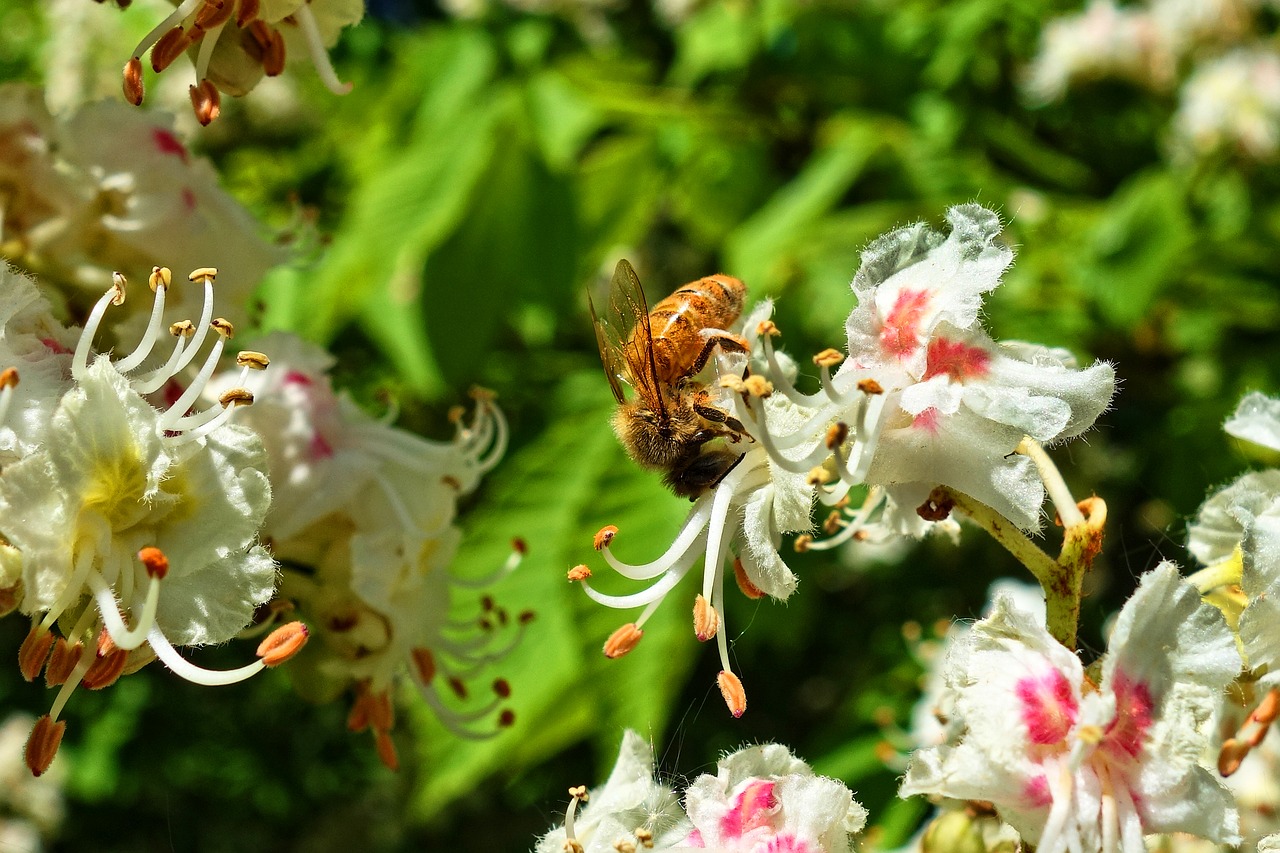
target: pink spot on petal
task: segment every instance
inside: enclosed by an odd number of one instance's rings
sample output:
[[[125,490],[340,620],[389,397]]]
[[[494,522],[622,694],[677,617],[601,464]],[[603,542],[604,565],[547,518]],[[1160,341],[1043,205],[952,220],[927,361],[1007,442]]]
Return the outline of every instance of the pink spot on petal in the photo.
[[[921,323],[929,304],[930,294],[926,291],[903,290],[898,295],[893,305],[884,318],[879,335],[881,346],[885,353],[901,359],[915,351],[918,347],[922,332]]]
[[[911,426],[914,429],[919,429],[936,436],[939,430],[941,415],[938,409],[931,407],[924,410],[914,417]]]
[[[789,833],[783,833],[772,838],[761,848],[757,847],[752,850],[758,850],[762,853],[820,853],[819,849],[811,845],[807,842]]]
[[[177,156],[185,163],[189,162],[189,155],[187,149],[173,133],[163,128],[154,128],[151,133],[155,147],[160,153]]]
[[[187,212],[194,212],[197,206],[197,198],[193,190],[188,187],[183,187],[181,194],[183,204]]]
[[[72,351],[53,338],[40,338],[40,341],[46,349],[55,354],[68,354]]]
[[[308,447],[308,454],[312,460],[330,458],[335,454],[332,446],[319,432],[315,432],[311,438]]]
[[[991,355],[986,349],[959,341],[951,341],[941,337],[931,340],[928,346],[926,371],[923,378],[927,380],[935,376],[946,375],[956,382],[962,382],[967,379],[980,378],[989,372]]]
[[[699,830],[695,828],[682,843],[681,846],[695,848],[705,848],[706,846]]]
[[[738,794],[730,810],[721,818],[720,831],[722,840],[736,839],[753,830],[768,826],[771,818],[778,808],[778,803],[773,794],[775,782],[759,779],[748,780],[745,786]]]
[[[1039,775],[1028,781],[1023,788],[1023,798],[1026,803],[1033,807],[1045,808],[1051,805],[1052,798],[1047,779],[1044,775]]]
[[[1155,704],[1147,684],[1132,679],[1118,669],[1114,672],[1113,689],[1116,701],[1116,716],[1108,727],[1104,737],[1104,745],[1132,756],[1137,756],[1153,722]]]
[[[298,371],[288,371],[282,380],[285,385],[292,384],[308,386],[313,384],[312,378],[306,374]]]
[[[1066,677],[1059,670],[1053,669],[1041,675],[1023,678],[1018,681],[1015,688],[1016,694],[1022,705],[1022,718],[1028,733],[1028,739],[1034,744],[1052,744],[1061,742],[1066,736],[1076,719],[1078,705],[1071,686]]]

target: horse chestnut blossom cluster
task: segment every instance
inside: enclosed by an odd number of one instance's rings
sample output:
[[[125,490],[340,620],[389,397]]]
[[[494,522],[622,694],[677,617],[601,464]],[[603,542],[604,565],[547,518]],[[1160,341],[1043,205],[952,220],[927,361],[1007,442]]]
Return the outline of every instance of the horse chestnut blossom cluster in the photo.
[[[710,849],[731,853],[851,853],[853,837],[862,830],[868,815],[846,786],[836,780],[815,775],[806,763],[794,757],[784,746],[768,744],[744,748],[719,760],[716,775],[703,774],[684,790],[683,803],[671,788],[655,780],[651,747],[635,731],[625,732],[617,763],[604,785],[589,793],[585,787],[572,787],[564,826],[540,838],[534,853],[634,853],[638,850],[664,851]]]
[[[160,74],[185,52],[194,61],[195,81],[188,89],[194,113],[201,125],[209,125],[220,114],[222,93],[238,97],[250,92],[264,76],[279,76],[294,57],[303,56],[310,61],[324,85],[336,94],[346,94],[352,87],[340,81],[327,55],[343,29],[359,22],[364,14],[364,0],[174,0],[176,8],[139,42],[123,69],[123,96],[134,106],[143,104],[145,90],[142,58],[149,55],[152,71]],[[121,9],[131,4],[125,0],[114,0]]]
[[[751,354],[719,356],[718,405],[741,423],[748,438],[740,460],[715,489],[699,498],[668,551],[643,566],[624,563],[611,552],[616,529],[601,530],[595,545],[615,571],[632,580],[659,579],[646,590],[629,595],[604,595],[589,584],[590,569],[580,565],[569,572],[594,600],[614,608],[645,607],[639,618],[617,630],[604,647],[611,658],[629,652],[640,641],[644,622],[701,557],[704,583],[694,606],[694,630],[699,640],[717,639],[722,665],[718,683],[731,712],[740,717],[747,704],[741,679],[730,669],[723,620],[725,564],[731,562],[738,585],[748,596],[786,600],[798,584],[779,552],[782,534],[810,531],[813,505],[831,507],[823,528],[833,535],[818,541],[806,532],[795,542],[799,549],[830,548],[848,541],[923,535],[944,519],[926,519],[916,512],[937,485],[961,491],[1027,531],[1037,529],[1045,493],[1039,444],[1066,440],[1085,432],[1108,406],[1115,387],[1114,368],[1104,361],[1079,370],[1068,353],[1029,344],[995,342],[979,323],[983,295],[996,288],[1014,253],[997,241],[1002,226],[996,214],[973,203],[948,210],[949,235],[919,224],[897,229],[870,244],[851,286],[858,303],[846,321],[847,353],[827,350],[815,356],[821,387],[808,395],[794,387],[795,363],[776,351],[771,340],[778,333],[767,303],[749,314],[742,332]],[[867,487],[867,498],[855,507],[849,497],[857,487]]]
[[[472,492],[505,451],[507,429],[504,417],[487,392],[475,392],[475,410],[469,422],[461,408],[452,414],[457,429],[452,441],[435,442],[419,437],[366,414],[347,395],[334,392],[328,373],[335,359],[321,348],[278,332],[260,342],[273,356],[272,370],[252,377],[245,385],[259,401],[243,419],[263,437],[274,489],[262,532],[284,571],[273,619],[295,610],[303,614],[317,638],[289,669],[300,692],[317,701],[331,701],[346,690],[355,694],[349,724],[353,730],[371,729],[380,760],[393,769],[399,764],[391,734],[394,724],[393,688],[403,672],[444,724],[460,736],[483,737],[514,722],[514,712],[500,707],[511,693],[507,680],[498,677],[478,691],[473,683],[514,648],[533,613],[512,614],[485,595],[468,616],[457,612],[458,593],[492,585],[517,567],[525,546],[517,540],[510,560],[486,578],[457,577],[449,569],[462,536],[455,522],[458,498]],[[213,389],[241,384],[239,375],[214,378]]]
[[[86,310],[111,283],[114,271],[136,281],[145,280],[155,265],[185,270],[201,267],[212,257],[227,257],[221,267],[220,301],[230,320],[239,323],[244,319],[249,295],[268,269],[285,259],[281,250],[262,239],[258,223],[222,188],[211,162],[193,155],[173,130],[172,117],[133,110],[120,103],[103,102],[85,106],[70,115],[54,117],[47,111],[39,88],[12,84],[0,86],[0,256],[46,283],[64,289],[66,299]],[[191,293],[170,293],[169,309],[193,315],[200,311],[202,295],[194,287]]]
[[[26,765],[39,776],[53,761],[67,724],[58,717],[76,688],[100,689],[157,658],[186,680],[209,685],[233,683],[289,659],[306,641],[306,628],[297,622],[278,627],[258,646],[258,661],[231,671],[209,671],[186,660],[174,647],[218,644],[237,636],[271,597],[276,581],[275,563],[257,538],[271,495],[261,440],[251,431],[229,422],[236,408],[254,401],[243,385],[248,373],[269,363],[262,353],[241,353],[239,382],[206,407],[197,404],[235,328],[214,314],[215,268],[196,269],[185,286],[204,293],[199,322],[164,323],[167,292],[176,285],[168,268],[156,268],[149,280],[154,302],[146,332],[130,353],[94,354],[95,337],[108,312],[126,301],[126,279],[121,275],[98,300],[70,350],[65,346],[74,333],[57,324],[33,282],[5,267],[2,280],[5,304],[1,354],[9,360],[3,426],[4,463],[0,473],[0,531],[5,543],[4,601],[30,618],[32,626],[17,656],[22,675],[29,681],[43,673],[47,686],[59,688],[49,711],[37,721],[26,746]]]

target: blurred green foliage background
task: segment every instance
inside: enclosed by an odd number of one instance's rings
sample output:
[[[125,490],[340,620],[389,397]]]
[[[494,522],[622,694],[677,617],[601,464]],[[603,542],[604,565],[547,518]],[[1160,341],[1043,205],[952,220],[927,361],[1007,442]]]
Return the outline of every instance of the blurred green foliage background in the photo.
[[[426,0],[385,0],[337,46],[334,63],[355,92],[336,100],[301,70],[298,107],[282,117],[235,103],[193,144],[222,168],[226,186],[272,227],[297,238],[298,258],[262,286],[263,322],[327,344],[340,355],[339,381],[370,402],[390,390],[403,404],[402,424],[432,437],[447,434],[443,413],[473,383],[495,389],[514,427],[513,447],[466,510],[459,573],[481,575],[501,562],[513,535],[530,543],[527,562],[495,592],[503,604],[539,612],[524,645],[495,670],[513,682],[517,725],[492,741],[458,742],[410,701],[397,732],[404,768],[395,776],[379,766],[368,738],[345,732],[345,708],[304,705],[277,674],[225,689],[198,688],[156,670],[72,702],[67,743],[70,809],[58,850],[524,850],[560,817],[568,785],[601,781],[625,725],[651,736],[664,773],[693,778],[742,741],[777,740],[855,789],[887,847],[908,838],[925,806],[898,802],[883,743],[907,722],[921,670],[902,625],[976,616],[992,579],[1018,572],[1013,560],[972,530],[959,546],[933,541],[883,559],[855,552],[795,555],[802,587],[786,606],[731,598],[732,651],[749,693],[749,713],[733,721],[714,688],[715,656],[693,640],[685,594],[673,596],[629,658],[605,661],[599,644],[627,616],[594,606],[563,577],[569,565],[593,561],[591,533],[617,523],[621,558],[644,561],[664,549],[688,506],[627,462],[606,424],[613,403],[600,369],[584,295],[625,254],[655,295],[715,270],[742,277],[755,297],[775,297],[783,345],[800,359],[842,341],[859,249],[880,232],[972,199],[1002,211],[1018,258],[985,317],[996,337],[1031,340],[1114,361],[1123,384],[1095,432],[1056,454],[1077,494],[1099,493],[1110,505],[1108,547],[1092,578],[1085,643],[1100,645],[1097,625],[1161,556],[1184,562],[1183,525],[1206,491],[1246,466],[1218,428],[1245,389],[1277,390],[1280,306],[1280,172],[1225,155],[1173,166],[1163,140],[1173,101],[1118,82],[1077,88],[1060,104],[1030,108],[1017,87],[1047,17],[1078,7],[1044,0],[898,0],[704,3],[674,26],[643,3],[610,5],[587,24],[572,1],[537,15],[497,5],[477,20],[453,20]],[[19,0],[0,11],[0,75],[39,82],[47,25],[35,0]],[[0,667],[0,708],[42,710],[49,697]],[[0,624],[0,646],[16,648],[27,626],[12,618]],[[208,651],[203,658],[240,661],[234,649]]]

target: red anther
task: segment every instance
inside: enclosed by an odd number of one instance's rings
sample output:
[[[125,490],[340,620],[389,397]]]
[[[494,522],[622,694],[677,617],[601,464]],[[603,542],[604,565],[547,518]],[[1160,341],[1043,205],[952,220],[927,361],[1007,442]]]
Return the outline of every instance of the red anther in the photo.
[[[397,750],[388,732],[378,730],[375,734],[375,746],[380,761],[391,771],[397,771],[399,766]]]
[[[22,588],[20,582],[11,587],[5,588],[0,588],[0,617],[6,616],[17,608],[21,600]]]
[[[261,60],[261,55],[265,52],[271,41],[271,28],[260,20],[253,20],[248,24],[247,31],[252,38],[244,44],[246,49],[253,53],[251,46],[256,46],[258,53],[257,59]]]
[[[449,686],[457,697],[464,700],[467,698],[468,694],[467,688],[464,682],[459,677],[449,677],[448,682]]]
[[[24,754],[25,761],[33,776],[40,776],[48,769],[56,755],[66,727],[65,721],[54,722],[47,713],[38,719],[26,743]]]
[[[491,620],[486,617],[478,620],[478,625],[482,631],[489,632],[493,630],[493,624]]]
[[[109,652],[97,654],[94,661],[81,679],[81,684],[88,689],[93,690],[103,689],[115,683],[123,673],[128,657],[128,652],[113,645]]]
[[[716,609],[712,607],[703,595],[698,594],[696,598],[693,613],[694,629],[695,635],[700,642],[704,642],[715,637],[719,630],[720,618]]]
[[[367,683],[361,683],[347,719],[347,728],[353,732],[361,732],[368,728],[370,723],[369,700],[367,692],[362,692],[367,689]]]
[[[192,44],[193,38],[180,26],[176,26],[167,32],[156,42],[151,51],[151,65],[156,74],[163,71]],[[140,91],[142,84],[140,61],[135,59],[130,62],[138,62],[138,86]],[[129,66],[126,65],[126,95],[128,91]]]
[[[78,642],[73,645],[68,644],[64,638],[58,637],[48,661],[45,671],[46,686],[51,687],[63,684],[73,671],[83,652],[83,645]]]
[[[240,0],[237,11],[236,27],[243,28],[257,18],[260,10],[260,0]]]
[[[494,599],[488,595],[484,595],[480,601],[482,610],[487,611],[493,610],[495,605]]]
[[[141,549],[138,553],[138,558],[146,570],[148,577],[158,580],[162,580],[166,577],[169,570],[169,562],[166,555],[158,548],[149,546]]]
[[[500,714],[498,720],[498,726],[501,728],[510,728],[514,723],[516,718],[514,710],[504,709]]]
[[[764,591],[757,587],[750,579],[747,574],[744,566],[739,558],[735,558],[733,568],[735,579],[740,590],[750,599],[759,599],[765,596]],[[799,550],[799,540],[797,540],[797,550]]]
[[[567,571],[567,579],[572,582],[582,581],[592,577],[592,573],[589,567],[584,564],[578,564]]]
[[[740,718],[746,710],[746,700],[745,691],[739,678],[732,672],[725,670],[719,673],[717,680],[722,695],[730,711],[735,718]]]
[[[1253,721],[1265,727],[1270,726],[1280,715],[1280,688],[1274,688],[1269,691],[1250,716]]]
[[[387,732],[394,728],[395,719],[394,706],[391,699],[389,690],[385,690],[380,693],[370,694],[369,713],[369,723],[377,731]]]
[[[518,615],[517,620],[520,625],[526,625],[532,622],[536,617],[535,611],[531,610],[523,610]]]
[[[52,633],[37,626],[33,626],[21,645],[18,658],[20,670],[25,680],[30,682],[41,672],[55,639]]]
[[[618,528],[613,525],[607,525],[599,530],[594,537],[594,546],[595,550],[600,551],[609,546],[612,540],[618,532]]]
[[[523,557],[528,554],[528,547],[526,541],[522,538],[516,537],[512,539],[511,546],[513,551]]]
[[[499,624],[504,627],[509,623],[509,616],[507,610],[504,608],[499,608],[496,612],[496,614]]]
[[[1218,760],[1218,769],[1221,776],[1228,777],[1237,771],[1250,750],[1249,744],[1238,741],[1231,737],[1223,743]]]
[[[305,624],[299,621],[293,621],[273,631],[258,645],[257,654],[267,667],[274,667],[287,661],[301,650],[308,640],[309,632]]]
[[[282,33],[278,29],[268,28],[268,42],[263,51],[262,63],[265,75],[269,77],[279,76],[285,69],[286,48]]]
[[[618,658],[632,651],[643,637],[643,631],[633,623],[627,623],[614,631],[604,644],[603,651],[607,658]]]
[[[498,697],[505,699],[510,697],[512,691],[509,682],[503,678],[497,678],[493,684],[493,690]]]
[[[436,670],[433,653],[428,648],[414,648],[411,652],[411,658],[418,677],[419,681],[425,685],[429,684],[435,678]]]

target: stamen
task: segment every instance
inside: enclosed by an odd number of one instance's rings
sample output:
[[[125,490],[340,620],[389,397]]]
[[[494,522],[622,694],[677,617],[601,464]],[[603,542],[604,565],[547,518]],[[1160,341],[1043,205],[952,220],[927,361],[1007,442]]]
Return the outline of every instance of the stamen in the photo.
[[[54,722],[50,715],[46,714],[38,719],[26,743],[24,754],[25,761],[33,776],[39,777],[48,769],[56,755],[66,727],[66,721]]]
[[[122,374],[127,374],[141,364],[151,352],[160,335],[163,324],[163,314],[168,286],[172,276],[166,268],[154,267],[148,282],[155,295],[150,320],[142,338],[133,352],[129,356],[115,362],[116,369]]]
[[[19,374],[16,368],[9,367],[0,372],[0,427],[6,422],[7,416],[14,394],[14,389],[19,385]]]
[[[172,429],[202,393],[217,367],[226,341],[230,336],[228,332],[229,324],[222,320],[215,320],[209,325],[218,332],[218,339],[211,348],[207,357],[199,372],[184,392],[159,418],[159,428],[163,430]]]
[[[189,88],[189,95],[192,103],[194,115],[202,126],[207,126],[215,120],[220,115],[220,92],[210,80],[204,79]]]
[[[70,645],[64,638],[58,637],[45,670],[47,687],[59,686],[64,683],[70,675],[83,652],[83,644],[78,641]]]
[[[577,786],[567,789],[571,799],[567,807],[565,820],[566,848],[571,849],[576,853],[581,853],[582,849],[581,843],[577,841],[576,836],[575,822],[576,810],[579,802],[586,803],[589,799],[589,795],[585,786]],[[570,848],[570,844],[575,846]]]
[[[220,29],[230,20],[235,10],[235,0],[206,0],[205,4],[197,14],[194,24],[196,28],[212,33],[213,29]]]
[[[72,378],[77,381],[81,380],[87,370],[89,353],[96,333],[107,308],[110,305],[118,306],[124,303],[126,283],[124,276],[117,272],[113,274],[113,284],[95,304],[86,322],[76,347],[72,361]]]
[[[226,21],[229,20],[232,11],[229,6],[216,7],[211,5],[206,5],[196,20],[196,27],[206,33],[198,51],[195,67],[195,78],[199,81],[206,81],[209,64],[215,47],[224,29]],[[216,17],[208,16],[208,25],[202,25],[201,19],[206,17],[204,13],[211,9],[215,9],[217,17],[223,18],[220,22],[215,23]]]
[[[303,622],[294,621],[278,628],[261,642],[256,652],[266,667],[275,667],[285,662],[297,654],[306,643],[309,637],[309,631]]]
[[[449,575],[451,583],[462,589],[481,589],[489,587],[513,573],[521,564],[527,550],[522,540],[517,538],[512,540],[512,550],[501,567],[487,576],[471,579],[461,578],[450,572]]]
[[[754,584],[750,579],[746,571],[741,557],[736,557],[733,564],[733,568],[736,581],[741,592],[750,599],[757,600],[764,597],[765,593]]]
[[[635,623],[628,623],[615,630],[606,641],[603,648],[604,655],[609,658],[618,658],[627,654],[635,648],[643,637],[643,631],[638,628]]]
[[[217,686],[238,683],[262,671],[267,665],[262,659],[233,670],[215,671],[200,667],[182,658],[159,629],[153,624],[148,634],[147,640],[159,659],[172,671],[179,676],[191,682],[207,686]]]
[[[112,643],[110,635],[104,629],[99,639],[98,648],[94,660],[81,678],[81,684],[88,689],[93,690],[103,689],[115,683],[123,673],[128,657],[128,652]]]
[[[98,571],[90,570],[87,580],[92,591],[105,628],[119,647],[128,650],[138,647],[145,641],[153,626],[158,605],[160,578],[152,575],[141,615],[137,621],[137,626],[131,631],[125,624],[119,612],[119,606],[111,588]]]
[[[282,34],[278,29],[268,28],[268,40],[262,56],[262,64],[265,76],[272,77],[279,76],[285,70],[286,52],[286,45]]]
[[[260,0],[240,0],[237,11],[236,26],[243,29],[252,22],[257,19],[260,11]]]
[[[178,365],[183,361],[186,349],[194,351],[194,347],[189,345],[195,333],[195,325],[188,320],[183,320],[170,325],[169,332],[175,339],[175,347],[166,363],[145,376],[132,380],[131,384],[135,391],[144,396],[157,390],[181,369]]]
[[[704,642],[716,636],[720,625],[720,618],[717,611],[702,594],[696,596],[693,612],[694,624],[694,632],[699,642]]]
[[[180,24],[202,4],[205,0],[185,0],[164,20],[154,28],[142,39],[133,52],[133,58],[138,59],[166,33],[175,26]]]
[[[202,33],[198,32],[189,33],[181,26],[175,26],[160,38],[151,51],[151,65],[154,72],[160,73],[167,69]],[[132,60],[140,63],[139,60]]]
[[[140,58],[131,58],[125,65],[123,69],[123,93],[126,101],[135,106],[140,106],[143,101],[145,92]]]
[[[713,509],[713,498],[704,495],[695,503],[675,540],[661,556],[646,564],[633,565],[621,562],[613,555],[609,546],[617,530],[614,526],[606,527],[596,535],[597,549],[601,551],[610,567],[623,576],[633,580],[647,580],[669,571],[686,559],[690,552],[698,548],[706,531]],[[726,490],[717,489],[714,495]]]
[[[572,582],[582,581],[589,579],[592,575],[591,569],[584,564],[578,564],[567,571],[567,579]]]
[[[56,636],[43,627],[33,625],[20,647],[18,659],[20,671],[25,681],[32,682],[44,667],[45,663]]]
[[[411,652],[411,659],[415,674],[420,682],[425,685],[431,683],[437,673],[433,653],[428,648],[413,648]]]
[[[303,32],[311,60],[321,80],[330,91],[338,95],[345,95],[351,91],[353,84],[340,82],[331,63],[318,26],[308,4],[304,3],[298,9],[295,16]]]
[[[391,737],[387,731],[380,730],[375,733],[375,748],[378,756],[383,765],[393,772],[397,771],[399,766],[398,755]]]
[[[717,682],[723,698],[732,715],[736,718],[740,718],[746,710],[746,700],[745,691],[739,678],[728,669],[720,672],[717,678]]]

